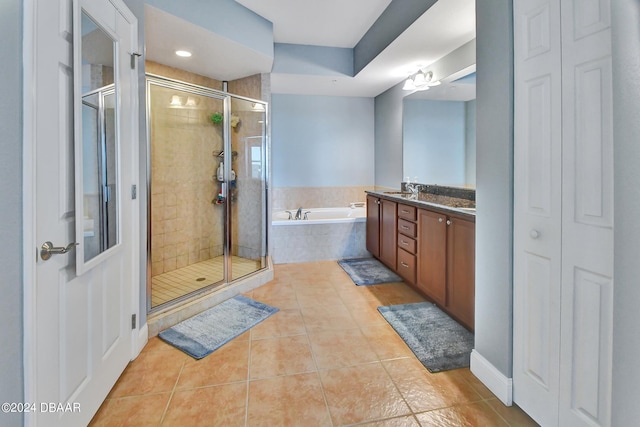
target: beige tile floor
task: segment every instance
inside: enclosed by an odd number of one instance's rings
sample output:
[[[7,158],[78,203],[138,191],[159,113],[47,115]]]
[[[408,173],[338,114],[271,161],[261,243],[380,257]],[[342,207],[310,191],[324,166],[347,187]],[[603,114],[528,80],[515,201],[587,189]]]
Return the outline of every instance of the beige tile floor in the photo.
[[[198,362],[156,338],[151,339],[138,358],[128,366],[92,421],[91,426],[345,426],[349,425],[386,426],[537,426],[534,422],[516,406],[506,408],[467,368],[432,374],[426,370],[376,310],[377,306],[423,301],[422,297],[402,283],[357,287],[334,261],[275,266],[275,280],[247,294],[255,299],[280,308],[279,312]]]
[[[203,288],[215,283],[222,281],[224,277],[223,266],[224,257],[220,256],[165,273],[160,274],[152,277],[152,307],[154,307]],[[233,280],[261,269],[261,261],[232,256],[232,270]]]

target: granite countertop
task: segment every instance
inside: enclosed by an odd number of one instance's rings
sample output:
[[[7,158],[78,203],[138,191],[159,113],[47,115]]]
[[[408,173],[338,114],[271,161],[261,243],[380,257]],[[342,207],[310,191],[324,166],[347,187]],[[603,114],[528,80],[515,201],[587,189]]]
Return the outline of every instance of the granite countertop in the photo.
[[[367,194],[418,207],[433,209],[447,213],[454,213],[475,220],[475,200],[471,200],[464,198],[451,196],[440,194],[434,194],[426,192],[419,192],[415,197],[412,193],[403,192],[399,190],[391,191],[374,190],[372,191],[366,191]],[[471,212],[469,209],[473,209]]]

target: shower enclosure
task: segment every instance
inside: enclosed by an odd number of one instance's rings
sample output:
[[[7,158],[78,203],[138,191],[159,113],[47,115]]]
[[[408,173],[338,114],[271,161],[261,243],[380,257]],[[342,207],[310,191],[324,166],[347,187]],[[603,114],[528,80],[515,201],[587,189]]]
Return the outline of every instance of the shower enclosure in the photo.
[[[149,180],[150,212],[149,216],[150,272],[148,283],[148,310],[153,312],[205,292],[220,288],[266,267],[267,183],[267,104],[262,101],[246,98],[207,88],[152,75],[147,75],[149,150]]]

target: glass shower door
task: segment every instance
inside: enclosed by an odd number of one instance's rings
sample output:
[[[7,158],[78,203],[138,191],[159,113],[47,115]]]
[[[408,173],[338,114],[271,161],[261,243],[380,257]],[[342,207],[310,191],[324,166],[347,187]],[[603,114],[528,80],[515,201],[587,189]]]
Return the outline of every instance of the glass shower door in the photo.
[[[147,81],[149,112],[150,184],[150,216],[149,220],[151,251],[150,309],[187,297],[204,289],[222,285],[226,282],[225,269],[226,230],[225,225],[226,207],[221,193],[223,176],[217,177],[224,154],[225,129],[223,115],[226,97],[197,87],[149,77]]]
[[[229,125],[231,150],[228,168],[228,207],[230,251],[229,264],[229,280],[235,280],[266,267],[266,221],[267,197],[266,186],[267,106],[264,102],[231,96],[230,102],[231,112]]]

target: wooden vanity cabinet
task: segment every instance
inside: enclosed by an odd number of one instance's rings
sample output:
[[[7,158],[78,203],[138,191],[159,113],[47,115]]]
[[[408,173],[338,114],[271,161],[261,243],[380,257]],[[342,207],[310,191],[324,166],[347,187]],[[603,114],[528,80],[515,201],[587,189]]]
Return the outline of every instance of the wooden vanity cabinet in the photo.
[[[415,239],[417,238],[416,208],[412,206],[402,204],[398,204],[397,209],[398,213],[397,258],[396,272],[407,282],[413,285],[416,283],[417,263],[417,243]]]
[[[379,258],[380,254],[380,199],[369,195],[366,196],[366,211],[367,215],[366,222],[366,248],[374,257]]]
[[[454,216],[450,216],[419,208],[418,219],[419,234],[418,239],[418,250],[419,256],[416,286],[453,316],[470,328],[474,329],[475,281],[475,223]]]
[[[397,203],[392,201],[371,196],[367,196],[366,249],[373,255],[389,267],[395,270],[397,257],[396,246],[397,210]]]
[[[423,292],[441,306],[446,306],[447,298],[446,286],[447,264],[447,217],[443,214],[422,209],[418,209],[418,227],[419,231],[418,240],[418,250],[419,256],[416,286]]]
[[[447,228],[447,308],[453,316],[472,329],[474,328],[475,286],[475,223],[454,217],[450,217]]]
[[[384,199],[380,199],[380,254],[379,259],[385,264],[392,269],[396,269],[397,254],[396,247],[397,237],[396,233],[397,223],[397,203]]]
[[[399,203],[368,195],[367,200],[367,250],[399,275],[463,324],[473,330],[474,326],[475,284],[475,223],[453,213],[449,214]]]

